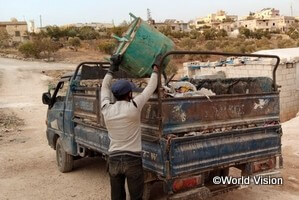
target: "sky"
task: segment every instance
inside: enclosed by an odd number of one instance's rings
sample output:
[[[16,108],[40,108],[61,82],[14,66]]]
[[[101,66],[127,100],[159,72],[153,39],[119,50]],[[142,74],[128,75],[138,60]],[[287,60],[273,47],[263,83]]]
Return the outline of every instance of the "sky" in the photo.
[[[130,21],[129,12],[144,19],[147,19],[147,9],[150,9],[152,18],[159,22],[164,21],[164,19],[172,19],[183,20],[187,22],[198,17],[202,17],[221,9],[226,11],[230,14],[242,16],[248,15],[250,11],[254,12],[269,7],[279,9],[282,15],[291,15],[291,4],[292,4],[294,16],[299,16],[299,0],[146,0],[72,0],[0,0],[0,21],[9,21],[13,16],[19,20],[34,20],[37,27],[40,27],[40,14],[42,17],[42,26],[53,25],[61,25],[75,23],[102,22],[119,24],[125,20]]]

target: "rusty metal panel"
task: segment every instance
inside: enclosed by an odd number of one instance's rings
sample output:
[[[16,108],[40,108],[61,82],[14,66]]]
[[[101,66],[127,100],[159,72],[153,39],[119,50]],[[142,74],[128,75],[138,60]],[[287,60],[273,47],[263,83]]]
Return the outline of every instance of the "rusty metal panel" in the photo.
[[[152,142],[145,140],[142,141],[143,159],[143,167],[148,170],[152,171],[164,177],[166,177],[167,170],[165,164],[167,160],[166,148],[167,148],[166,142],[165,138],[155,142]]]
[[[99,103],[97,99],[97,96],[93,96],[91,95],[87,96],[78,94],[74,94],[73,100],[74,106],[74,116],[77,117],[81,118],[85,118],[98,122],[98,115]]]
[[[228,127],[256,123],[265,123],[265,121],[279,121],[279,98],[278,93],[268,93],[266,94],[253,94],[231,95],[225,95],[211,96],[210,98],[200,97],[164,99],[162,103],[163,129],[163,135],[171,134],[184,133],[192,131],[200,131],[208,129]]]
[[[157,137],[159,136],[159,125],[160,121],[158,115],[159,111],[158,110],[158,103],[156,99],[151,99],[150,101],[145,104],[141,113],[142,131],[143,134],[146,135]]]
[[[172,176],[178,176],[184,174],[189,174],[198,171],[222,166],[234,163],[244,163],[250,160],[277,155],[281,153],[281,129],[280,125],[274,125],[265,127],[255,128],[225,132],[220,134],[212,134],[197,136],[175,138],[171,140],[170,149],[170,161],[171,167],[170,171]]]

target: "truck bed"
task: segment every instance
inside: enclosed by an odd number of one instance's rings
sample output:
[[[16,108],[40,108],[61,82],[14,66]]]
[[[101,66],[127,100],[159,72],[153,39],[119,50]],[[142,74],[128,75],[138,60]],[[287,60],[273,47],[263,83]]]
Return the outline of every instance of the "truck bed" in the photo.
[[[259,82],[263,89],[257,93],[229,94],[222,94],[214,96],[206,97],[162,98],[161,103],[156,99],[151,99],[144,107],[142,113],[142,144],[144,153],[143,160],[144,168],[149,170],[162,177],[169,178],[173,178],[181,176],[185,174],[195,174],[217,168],[228,166],[233,166],[255,161],[265,158],[273,158],[281,154],[281,128],[279,124],[279,93],[273,91],[267,86],[273,83],[267,79],[260,79]],[[95,150],[103,154],[107,154],[109,140],[103,119],[99,110],[100,105],[99,98],[99,94],[100,88],[78,88],[78,92],[74,93],[74,106],[75,140],[81,145]],[[159,110],[159,103],[163,104]]]

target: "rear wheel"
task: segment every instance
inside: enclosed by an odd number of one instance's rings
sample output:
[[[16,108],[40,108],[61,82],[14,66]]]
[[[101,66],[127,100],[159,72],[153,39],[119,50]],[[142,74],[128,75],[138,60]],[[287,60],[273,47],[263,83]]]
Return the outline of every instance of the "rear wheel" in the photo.
[[[69,154],[64,150],[62,145],[61,138],[58,138],[57,142],[56,143],[56,158],[59,171],[63,172],[61,173],[69,172],[73,170],[73,165],[74,161],[73,156]]]

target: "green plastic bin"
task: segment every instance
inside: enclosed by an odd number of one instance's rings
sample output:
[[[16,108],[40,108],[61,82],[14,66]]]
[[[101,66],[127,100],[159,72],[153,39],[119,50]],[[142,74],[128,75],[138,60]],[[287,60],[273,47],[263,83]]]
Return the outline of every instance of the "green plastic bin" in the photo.
[[[114,36],[120,43],[115,53],[123,55],[122,61],[120,65],[120,68],[130,74],[137,77],[148,77],[152,72],[152,65],[154,62],[157,55],[165,53],[174,49],[174,45],[173,41],[161,33],[153,27],[151,27],[148,23],[144,22],[141,18],[137,17],[130,13],[130,16],[134,18],[134,21],[130,24],[129,28],[122,38]],[[164,70],[168,63],[170,58],[164,60],[164,62],[162,66]]]

